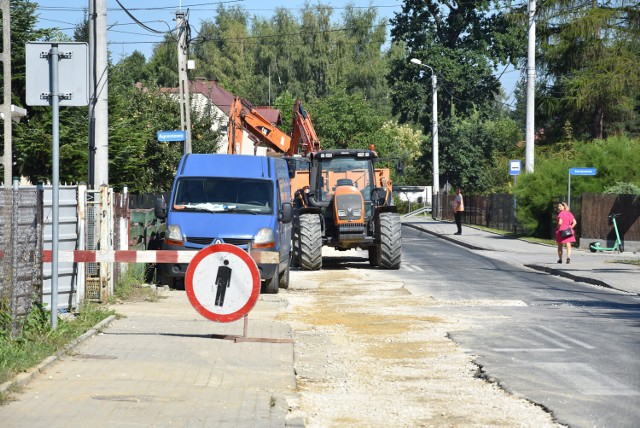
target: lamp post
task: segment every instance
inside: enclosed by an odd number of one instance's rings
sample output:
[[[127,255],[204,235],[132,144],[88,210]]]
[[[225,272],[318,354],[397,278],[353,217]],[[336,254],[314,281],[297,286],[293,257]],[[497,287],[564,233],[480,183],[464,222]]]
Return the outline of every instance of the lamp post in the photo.
[[[432,161],[433,169],[432,198],[432,218],[436,219],[441,217],[441,210],[439,198],[439,192],[440,188],[439,183],[439,179],[438,130],[437,105],[437,78],[432,67],[426,64],[423,64],[418,58],[413,58],[409,61],[414,64],[428,68],[431,72],[432,92],[432,151],[433,157]]]

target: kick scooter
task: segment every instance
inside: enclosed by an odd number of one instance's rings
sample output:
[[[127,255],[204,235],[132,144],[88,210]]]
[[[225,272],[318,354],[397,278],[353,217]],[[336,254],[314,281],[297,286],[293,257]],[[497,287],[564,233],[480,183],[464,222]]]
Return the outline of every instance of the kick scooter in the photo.
[[[616,236],[616,240],[613,247],[609,248],[605,247],[601,247],[600,241],[592,242],[589,246],[591,252],[604,251],[617,251],[621,254],[624,250],[624,247],[621,241],[617,226],[616,219],[621,214],[617,213],[610,213],[608,216],[612,221]]]

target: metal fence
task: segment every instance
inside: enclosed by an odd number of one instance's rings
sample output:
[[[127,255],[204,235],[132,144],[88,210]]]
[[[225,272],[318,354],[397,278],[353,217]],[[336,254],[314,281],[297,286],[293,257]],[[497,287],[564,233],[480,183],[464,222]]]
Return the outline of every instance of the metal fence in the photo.
[[[462,222],[466,224],[480,225],[496,229],[514,232],[520,234],[525,232],[521,225],[517,222],[516,213],[517,208],[515,204],[513,195],[507,194],[493,194],[488,196],[470,195],[464,195],[464,202],[465,210],[462,215]],[[454,220],[453,204],[455,199],[455,195],[441,194],[442,218],[446,220]]]
[[[31,311],[35,303],[42,303],[42,256],[43,192],[40,188],[22,189],[15,189],[0,188],[0,309],[9,313],[11,320],[11,336],[15,338],[19,333],[20,320]]]

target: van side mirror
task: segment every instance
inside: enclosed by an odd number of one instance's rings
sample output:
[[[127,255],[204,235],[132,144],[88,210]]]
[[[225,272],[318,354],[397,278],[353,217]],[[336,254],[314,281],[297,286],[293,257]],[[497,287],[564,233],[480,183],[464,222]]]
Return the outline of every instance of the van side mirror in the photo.
[[[162,220],[167,218],[167,206],[166,202],[163,197],[160,197],[155,200],[154,207],[154,213],[156,217],[157,218]]]
[[[279,211],[278,217],[280,221],[286,224],[291,222],[293,218],[293,208],[291,203],[289,202],[283,202],[281,206],[280,213]]]

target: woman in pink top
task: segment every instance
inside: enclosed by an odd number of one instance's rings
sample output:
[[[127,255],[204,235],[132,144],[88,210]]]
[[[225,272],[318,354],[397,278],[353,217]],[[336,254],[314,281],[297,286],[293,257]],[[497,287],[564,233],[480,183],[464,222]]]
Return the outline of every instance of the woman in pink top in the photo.
[[[567,248],[567,256],[566,263],[570,264],[571,251],[572,247],[571,243],[576,242],[575,236],[573,230],[577,223],[574,216],[569,210],[567,203],[563,202],[558,204],[558,212],[556,232],[557,250],[559,258],[557,263],[562,263],[563,248],[563,244],[566,244]],[[560,235],[560,230],[571,228],[572,232],[571,236],[564,238]]]

